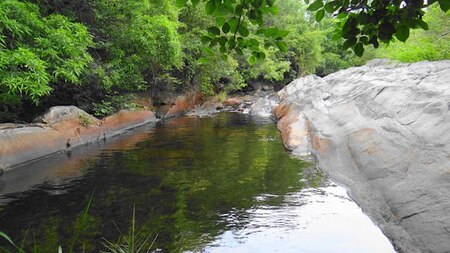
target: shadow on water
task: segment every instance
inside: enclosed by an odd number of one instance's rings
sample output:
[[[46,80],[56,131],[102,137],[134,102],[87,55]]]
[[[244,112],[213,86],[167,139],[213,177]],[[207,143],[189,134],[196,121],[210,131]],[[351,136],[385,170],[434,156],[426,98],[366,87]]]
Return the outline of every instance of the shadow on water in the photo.
[[[360,252],[361,247],[352,246],[344,237],[355,236],[340,228],[327,228],[334,233],[317,233],[317,224],[335,223],[345,227],[356,222],[368,226],[380,236],[381,240],[387,241],[381,233],[348,197],[343,189],[330,183],[309,163],[292,158],[284,149],[274,124],[266,119],[256,119],[246,115],[228,113],[209,118],[200,118],[189,117],[173,119],[136,130],[113,142],[74,151],[71,157],[60,155],[28,164],[7,173],[2,178],[3,187],[0,191],[3,201],[0,207],[0,229],[19,241],[28,233],[35,239],[27,241],[30,247],[34,240],[38,243],[40,252],[56,252],[57,246],[67,247],[74,232],[85,204],[95,190],[94,201],[89,211],[88,225],[79,239],[77,247],[84,247],[87,252],[98,252],[103,249],[102,240],[114,241],[120,236],[117,227],[125,231],[129,228],[134,205],[136,209],[136,223],[143,233],[159,236],[153,248],[159,252],[272,252],[278,248],[283,252],[300,252],[301,246],[297,242],[302,242],[304,248],[312,238],[317,242],[323,239],[337,240],[336,244],[329,244],[330,249],[340,249],[339,245],[346,244],[350,250],[337,252]],[[353,217],[360,215],[363,222],[357,219],[352,223],[336,223],[333,219],[345,219],[346,215]],[[339,210],[330,210],[340,203],[344,203]],[[332,252],[316,246],[322,252]]]

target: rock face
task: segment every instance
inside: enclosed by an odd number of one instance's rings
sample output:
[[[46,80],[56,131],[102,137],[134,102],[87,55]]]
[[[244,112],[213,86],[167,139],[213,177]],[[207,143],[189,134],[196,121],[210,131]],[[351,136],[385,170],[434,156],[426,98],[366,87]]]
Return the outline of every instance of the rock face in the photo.
[[[17,125],[13,124],[0,124],[0,169],[9,169],[14,166],[59,152],[64,151],[70,151],[71,148],[97,141],[103,141],[112,136],[122,133],[128,129],[157,120],[153,112],[149,111],[121,111],[115,114],[105,118],[101,121],[74,106],[60,106],[51,108],[45,115],[38,118],[36,121],[45,123]]]
[[[187,112],[192,109],[198,104],[201,99],[201,94],[197,93],[185,93],[187,94],[177,96],[173,101],[168,104],[161,105],[157,110],[155,115],[159,118],[163,119],[170,118],[185,114]]]
[[[409,64],[390,64],[377,59],[364,66],[340,71],[325,77],[309,76],[296,80],[277,93],[281,101],[274,113],[278,119],[278,127],[281,131],[285,147],[297,155],[314,155],[318,162],[318,166],[338,182],[346,185],[355,201],[377,222],[399,252],[450,252],[450,61],[424,62]]]
[[[278,105],[279,100],[275,92],[268,92],[260,94],[254,100],[254,101],[251,106],[250,110],[250,114],[258,116],[264,116],[262,117],[272,116],[272,112],[274,108]]]

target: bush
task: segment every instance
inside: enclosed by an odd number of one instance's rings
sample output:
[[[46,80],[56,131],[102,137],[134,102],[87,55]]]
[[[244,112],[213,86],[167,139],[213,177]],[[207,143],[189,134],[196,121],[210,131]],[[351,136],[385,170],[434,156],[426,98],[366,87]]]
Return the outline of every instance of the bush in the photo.
[[[0,103],[5,105],[18,104],[25,99],[30,99],[34,104],[38,104],[40,98],[49,94],[52,89],[51,83],[60,82],[75,84],[80,83],[80,77],[93,59],[87,52],[88,47],[92,45],[92,39],[86,27],[80,24],[69,21],[66,17],[59,15],[51,15],[44,18],[40,16],[39,11],[36,5],[15,0],[2,0],[0,6]]]

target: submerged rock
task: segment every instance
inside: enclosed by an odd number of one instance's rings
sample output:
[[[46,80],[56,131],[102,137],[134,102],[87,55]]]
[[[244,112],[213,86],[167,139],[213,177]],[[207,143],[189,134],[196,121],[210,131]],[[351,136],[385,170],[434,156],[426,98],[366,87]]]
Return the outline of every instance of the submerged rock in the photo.
[[[308,76],[296,80],[277,93],[281,101],[275,112],[285,147],[297,155],[312,154],[317,158],[319,167],[336,180],[348,186],[352,196],[371,217],[376,220],[384,232],[392,241],[397,250],[401,252],[450,252],[450,240],[450,61],[424,62],[409,64],[392,64],[378,60],[361,67],[350,68],[324,77]]]

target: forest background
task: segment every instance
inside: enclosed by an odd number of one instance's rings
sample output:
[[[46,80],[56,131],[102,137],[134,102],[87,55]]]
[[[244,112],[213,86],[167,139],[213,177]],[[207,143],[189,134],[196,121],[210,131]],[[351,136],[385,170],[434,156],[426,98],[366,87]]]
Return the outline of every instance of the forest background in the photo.
[[[307,5],[298,0],[277,1],[264,18],[264,26],[283,28],[283,30],[273,30],[283,37],[283,47],[266,44],[257,58],[249,50],[241,52],[223,52],[220,39],[216,41],[219,47],[211,47],[210,39],[217,31],[209,28],[216,26],[224,27],[224,20],[219,16],[215,17],[205,12],[205,3],[201,1],[197,5],[181,4],[174,0],[36,0],[23,1],[15,0],[1,0],[0,5],[0,122],[16,122],[31,121],[33,117],[54,105],[74,105],[99,117],[111,114],[119,109],[136,109],[135,94],[146,93],[157,106],[164,96],[189,92],[200,92],[206,96],[225,97],[227,93],[263,85],[279,88],[298,77],[313,74],[323,76],[348,67],[362,65],[373,58],[387,58],[404,62],[450,59],[450,12],[445,13],[435,4],[427,8],[423,19],[428,23],[428,30],[412,30],[406,42],[392,41],[375,49],[367,47],[362,57],[357,57],[351,49],[343,49],[344,39],[335,35],[336,26],[340,24],[340,19],[324,13],[321,22],[316,22],[317,16],[307,11]],[[256,27],[249,26],[245,31],[238,31],[247,36],[247,41],[254,45],[265,44],[264,39],[256,32]]]

